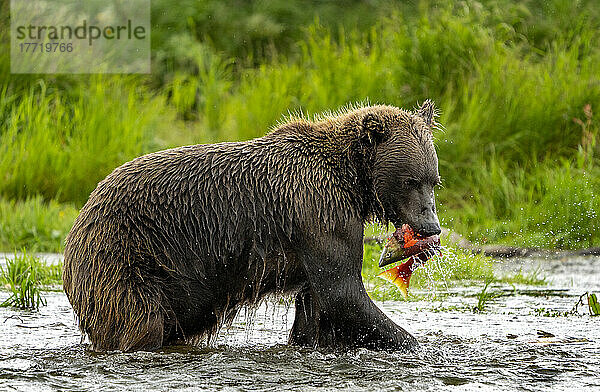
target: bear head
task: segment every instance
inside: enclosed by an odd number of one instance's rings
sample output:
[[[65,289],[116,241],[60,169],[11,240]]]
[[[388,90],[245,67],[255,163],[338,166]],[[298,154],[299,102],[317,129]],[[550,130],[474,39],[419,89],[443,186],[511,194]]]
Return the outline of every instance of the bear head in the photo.
[[[425,237],[439,234],[441,230],[436,212],[434,188],[441,183],[438,168],[438,160],[433,141],[433,130],[436,126],[437,111],[432,101],[426,100],[419,108],[411,112],[402,110],[388,111],[382,114],[367,113],[363,119],[363,129],[370,140],[375,140],[372,163],[372,174],[373,188],[380,210],[377,214],[382,221],[393,223],[396,228],[400,228],[404,224],[408,224],[416,234]]]

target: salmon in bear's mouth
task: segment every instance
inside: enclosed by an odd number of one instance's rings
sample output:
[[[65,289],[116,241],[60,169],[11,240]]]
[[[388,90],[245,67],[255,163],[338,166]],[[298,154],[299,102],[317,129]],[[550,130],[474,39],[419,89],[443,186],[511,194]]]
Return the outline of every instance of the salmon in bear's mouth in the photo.
[[[389,281],[397,286],[401,291],[405,299],[408,295],[408,285],[413,271],[439,252],[440,248],[440,240],[439,235],[434,235],[427,237],[423,237],[415,233],[409,225],[405,224],[392,234],[382,252],[379,262],[379,267],[383,267],[392,263],[408,258],[409,260],[397,266],[380,273],[378,276]]]
[[[381,255],[379,262],[379,267],[383,267],[394,262],[402,260],[411,256],[416,256],[424,262],[431,257],[432,252],[427,250],[434,250],[439,249],[440,245],[439,235],[434,235],[427,237],[423,237],[418,234],[415,234],[413,230],[408,224],[404,224],[401,228],[396,230],[389,239]]]

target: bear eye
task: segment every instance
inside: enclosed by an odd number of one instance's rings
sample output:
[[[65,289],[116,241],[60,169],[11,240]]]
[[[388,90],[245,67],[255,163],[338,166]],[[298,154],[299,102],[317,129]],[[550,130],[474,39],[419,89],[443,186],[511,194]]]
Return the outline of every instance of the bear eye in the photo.
[[[403,186],[407,188],[414,188],[418,187],[419,183],[419,181],[415,179],[411,178],[408,178],[403,180]]]

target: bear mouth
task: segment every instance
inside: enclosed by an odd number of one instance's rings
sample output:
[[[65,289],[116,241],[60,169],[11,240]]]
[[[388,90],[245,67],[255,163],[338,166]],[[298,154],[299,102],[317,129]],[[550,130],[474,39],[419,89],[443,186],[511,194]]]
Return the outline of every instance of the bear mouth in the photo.
[[[379,262],[379,268],[407,258],[413,256],[423,262],[427,261],[430,258],[440,249],[440,240],[439,235],[435,235],[424,237],[418,234],[407,224],[404,224],[395,231],[389,239],[382,252]]]

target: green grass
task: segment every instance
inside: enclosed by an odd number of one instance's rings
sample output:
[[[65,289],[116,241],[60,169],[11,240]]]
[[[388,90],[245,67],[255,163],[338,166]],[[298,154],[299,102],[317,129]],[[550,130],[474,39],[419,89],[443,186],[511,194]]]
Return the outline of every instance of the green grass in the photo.
[[[477,300],[478,300],[477,304],[473,309],[474,313],[475,312],[481,313],[485,311],[487,303],[500,295],[495,292],[489,291],[489,286],[495,281],[492,279],[487,279],[484,283],[482,290],[477,294]]]
[[[30,252],[61,252],[64,246],[64,239],[69,231],[78,212],[76,208],[70,204],[58,203],[54,201],[44,202],[40,196],[21,201],[7,200],[0,197],[0,249],[6,251],[14,251],[27,248]]]
[[[588,308],[591,316],[600,316],[600,304],[598,301],[597,296],[595,293],[591,293],[587,295],[588,304]]]
[[[443,224],[481,243],[504,243],[518,246],[569,249],[596,246],[600,243],[600,227],[596,224],[600,210],[600,199],[597,194],[600,184],[600,170],[597,165],[579,166],[575,163],[562,159],[560,163],[543,163],[527,172],[520,168],[510,172],[498,168],[496,163],[492,163],[490,170],[479,172],[477,183],[481,185],[473,190],[466,199],[442,203],[440,214]],[[449,193],[450,189],[444,189],[443,193]]]
[[[521,269],[513,273],[503,275],[496,277],[498,282],[503,283],[513,284],[530,285],[545,285],[549,283],[547,278],[543,275],[540,268],[537,268],[530,271],[526,272]]]
[[[156,97],[141,86],[136,86],[133,79],[129,80],[124,77],[90,77],[87,83],[65,91],[58,90],[42,80],[25,91],[15,92],[7,86],[0,87],[0,193],[6,197],[23,199],[35,195],[41,195],[48,199],[83,203],[98,182],[119,165],[141,154],[159,148],[154,139],[163,127],[173,128],[169,123],[169,114],[162,97]]]
[[[55,286],[62,283],[62,264],[52,265],[47,265],[24,251],[18,255],[16,252],[12,259],[8,259],[5,267],[0,267],[0,285],[10,292],[10,296],[0,304],[1,307],[13,307],[21,309],[36,309],[46,304],[42,291],[50,286]]]
[[[438,192],[439,215],[444,225],[478,242],[568,249],[600,245],[600,228],[596,223],[600,209],[600,135],[597,104],[600,100],[600,3],[593,1],[492,0],[459,2],[425,1],[404,4],[384,2],[348,2],[339,7],[326,2],[255,2],[232,7],[218,1],[176,3],[170,0],[153,1],[153,76],[11,75],[9,69],[6,1],[1,3],[0,42],[0,196],[3,204],[40,197],[50,211],[29,214],[35,220],[59,208],[53,200],[80,208],[98,182],[119,165],[135,156],[176,145],[227,140],[246,140],[263,135],[292,111],[311,115],[356,102],[385,103],[409,108],[426,98],[433,98],[441,108],[445,131],[436,134],[443,186]],[[18,222],[25,213],[18,206],[2,209],[0,245],[4,250],[34,245],[36,250],[58,250],[65,232],[63,221],[24,225],[46,234],[28,236]],[[58,225],[60,240],[48,240]]]

